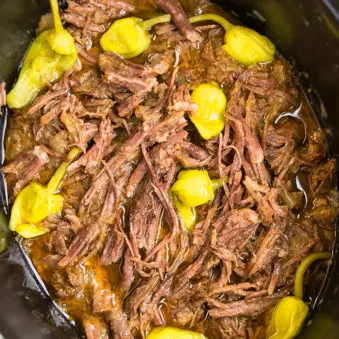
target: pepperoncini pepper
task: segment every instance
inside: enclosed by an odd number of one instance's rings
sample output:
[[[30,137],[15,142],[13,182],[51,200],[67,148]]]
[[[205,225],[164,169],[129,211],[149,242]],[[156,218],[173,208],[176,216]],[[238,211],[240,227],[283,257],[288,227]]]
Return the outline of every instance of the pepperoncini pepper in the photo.
[[[206,339],[206,338],[203,334],[196,332],[182,329],[168,326],[164,326],[166,327],[157,327],[152,330],[147,336],[146,339]]]
[[[19,76],[17,83],[7,96],[7,102],[10,108],[21,108],[27,105],[47,84],[60,78],[64,72],[72,69],[77,59],[78,53],[73,38],[68,31],[64,29],[61,22],[57,0],[50,0],[54,21],[54,28],[42,32],[33,42],[25,57]]]
[[[265,36],[261,35],[255,31],[249,28],[241,26],[234,26],[225,34],[225,44],[223,48],[233,59],[246,66],[258,63],[263,63],[272,61],[274,59],[275,51],[275,47],[271,41]]]
[[[268,62],[274,60],[275,51],[275,47],[271,41],[266,37],[249,28],[234,25],[224,18],[215,14],[203,14],[189,18],[190,23],[195,23],[209,20],[214,21],[221,25],[226,31],[225,38],[225,44],[223,48],[231,57],[240,63],[246,65],[255,64],[261,62]],[[131,58],[141,54],[148,48],[151,42],[151,37],[147,30],[155,24],[169,22],[171,21],[171,15],[164,15],[144,21],[142,19],[133,17],[116,20],[102,37],[100,41],[101,46],[105,51],[114,52],[125,58]]]
[[[69,165],[72,161],[81,151],[77,148],[73,148],[69,153],[67,162],[62,163],[50,180],[46,188],[38,183],[34,182],[25,187],[18,195],[12,207],[11,216],[9,226],[11,230],[16,232],[25,238],[30,238],[42,235],[48,231],[39,223],[51,214],[61,212],[63,204],[63,197],[56,193]]]
[[[294,285],[294,296],[287,296],[280,300],[275,309],[265,337],[268,339],[292,339],[298,334],[309,312],[309,306],[302,300],[303,296],[303,281],[305,272],[314,261],[330,259],[332,254],[328,252],[317,252],[319,253],[314,253],[306,257],[301,263],[297,270]]]
[[[223,48],[234,60],[246,66],[258,63],[270,62],[274,59],[275,51],[275,46],[268,38],[251,29],[246,27],[233,25],[223,17],[215,14],[203,14],[190,18],[190,22],[193,23],[208,20],[214,21],[220,24],[226,30],[225,39],[225,44]]]
[[[172,186],[170,190],[173,202],[175,207],[185,226],[188,231],[192,230],[196,220],[195,207],[202,205],[214,198],[214,190],[222,186],[221,180],[215,179],[211,180],[206,170],[181,170],[176,181]]]
[[[130,17],[116,20],[102,36],[100,40],[100,44],[103,50],[110,52],[114,52],[125,58],[132,58],[141,54],[148,48],[151,42],[151,37],[148,31],[153,25],[164,22],[168,22],[172,19],[170,15],[165,15],[157,17],[144,21],[142,19],[135,17]]]
[[[225,125],[224,118],[224,113],[226,109],[227,100],[225,95],[222,90],[217,84],[211,83],[206,83],[198,86],[194,89],[191,95],[191,101],[192,101],[198,104],[198,108],[197,112],[190,114],[190,118],[193,123],[198,130],[200,135],[207,140],[219,134],[223,130]]]
[[[172,195],[172,199],[175,207],[185,227],[188,231],[192,230],[195,224],[196,220],[196,215],[195,208],[189,207],[180,202],[180,200],[174,195]]]

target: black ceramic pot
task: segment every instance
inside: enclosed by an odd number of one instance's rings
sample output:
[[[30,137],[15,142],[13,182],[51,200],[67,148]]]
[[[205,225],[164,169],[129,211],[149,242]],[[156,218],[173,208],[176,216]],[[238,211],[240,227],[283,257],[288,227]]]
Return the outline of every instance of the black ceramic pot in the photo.
[[[328,136],[331,154],[339,158],[339,0],[218,0],[217,3],[226,10],[232,12],[243,23],[269,36],[275,43],[281,52],[294,66],[316,113]],[[0,335],[7,339],[81,338],[82,334],[69,322],[47,296],[32,267],[28,265],[25,256],[15,241],[10,241],[8,250],[0,256]],[[10,85],[16,73],[17,68],[32,38],[40,16],[48,10],[48,0],[0,0],[0,81],[5,80]],[[319,338],[334,339],[339,337],[339,256],[337,240],[334,250],[334,258],[328,272],[326,281],[320,292],[309,291],[313,299],[313,310],[307,325],[300,334],[302,338]],[[6,194],[4,180],[0,178],[0,206],[6,213]],[[0,143],[5,129],[7,112],[4,109],[0,126]],[[1,149],[0,160],[3,161],[3,150]],[[3,221],[0,217],[0,232]]]

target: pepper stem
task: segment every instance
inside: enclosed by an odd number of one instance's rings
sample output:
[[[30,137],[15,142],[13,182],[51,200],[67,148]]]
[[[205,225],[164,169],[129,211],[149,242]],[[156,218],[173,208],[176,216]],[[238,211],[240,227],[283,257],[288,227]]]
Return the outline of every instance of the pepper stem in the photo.
[[[199,15],[189,18],[189,20],[191,23],[195,23],[203,21],[214,21],[222,26],[225,30],[226,31],[233,27],[233,23],[232,25],[229,21],[222,17],[216,14],[201,14],[203,15]]]
[[[303,300],[303,287],[304,277],[305,273],[309,267],[314,261],[321,260],[327,260],[331,258],[331,253],[329,252],[317,252],[319,253],[314,253],[308,256],[302,261],[297,270],[294,283],[294,295],[299,298]]]
[[[140,25],[144,30],[148,30],[149,29],[153,26],[160,23],[169,23],[171,20],[171,15],[167,14],[169,15],[164,15],[152,18],[147,20],[140,23]]]
[[[79,148],[75,147],[74,147],[69,152],[67,161],[62,163],[52,177],[49,182],[47,186],[47,188],[49,192],[54,194],[58,190],[59,186],[65,175],[68,167],[77,155],[81,152]]]
[[[52,9],[53,18],[54,22],[54,27],[56,32],[60,32],[64,29],[63,28],[59,12],[58,0],[50,0],[50,4]]]
[[[220,179],[213,179],[211,181],[212,183],[212,187],[214,191],[222,187],[222,180]]]
[[[234,25],[229,22],[229,21],[222,17],[216,14],[201,14],[203,15],[199,15],[189,18],[190,23],[195,23],[203,21],[214,21],[222,26],[225,30],[226,31],[230,29]],[[148,30],[149,29],[153,26],[160,23],[166,23],[171,22],[171,15],[167,14],[169,15],[164,15],[149,19],[140,23],[140,25],[144,30]]]

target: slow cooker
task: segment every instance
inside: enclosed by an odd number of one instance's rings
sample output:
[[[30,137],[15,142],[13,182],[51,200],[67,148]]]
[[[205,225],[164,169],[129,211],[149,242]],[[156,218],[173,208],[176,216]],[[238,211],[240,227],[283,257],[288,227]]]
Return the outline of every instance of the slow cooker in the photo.
[[[222,8],[238,18],[240,22],[265,34],[277,45],[280,52],[292,65],[326,134],[332,156],[339,158],[339,90],[339,0],[220,0],[215,2]],[[50,300],[42,282],[19,246],[13,239],[9,239],[8,249],[0,255],[0,338],[12,339],[39,338],[82,338],[80,331],[68,321],[66,317],[54,302]],[[49,10],[48,0],[0,0],[0,82],[5,80],[9,87],[16,76],[17,69],[34,35],[40,16]],[[311,314],[300,335],[301,338],[323,338],[330,339],[339,338],[339,234],[334,245],[334,258],[328,270],[325,282],[320,290],[309,291],[313,301]],[[0,217],[0,225],[6,227],[7,202],[6,187],[3,177],[0,177],[0,207],[3,213]],[[0,161],[4,161],[3,142],[8,112],[3,108],[0,124]],[[61,1],[61,6],[65,6],[67,1]]]

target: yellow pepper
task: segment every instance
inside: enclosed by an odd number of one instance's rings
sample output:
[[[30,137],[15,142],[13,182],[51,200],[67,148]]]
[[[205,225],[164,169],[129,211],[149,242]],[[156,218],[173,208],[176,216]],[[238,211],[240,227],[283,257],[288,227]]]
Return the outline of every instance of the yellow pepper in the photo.
[[[309,306],[302,300],[303,296],[303,285],[304,275],[306,271],[313,262],[317,260],[331,259],[331,253],[325,252],[318,252],[310,255],[305,258],[297,269],[294,285],[294,292],[295,296],[288,296],[280,300],[275,309],[266,334],[266,339],[292,339],[298,334],[309,312]]]
[[[269,39],[253,30],[242,26],[235,26],[221,16],[214,14],[203,14],[188,19],[192,23],[210,20],[218,23],[226,30],[224,50],[234,59],[240,63],[245,65],[249,65],[261,62],[268,62],[273,60],[275,53],[275,47]],[[144,21],[140,18],[132,17],[116,20],[100,39],[100,43],[103,50],[116,53],[125,58],[131,58],[141,54],[150,46],[152,36],[147,31],[154,25],[171,21],[171,15],[164,15]]]
[[[54,28],[42,32],[33,42],[25,57],[19,76],[17,83],[7,96],[7,102],[10,108],[22,108],[32,101],[37,94],[45,87],[47,83],[53,82],[61,77],[63,73],[73,68],[77,58],[78,53],[72,36],[63,28],[60,17],[57,0],[50,0],[54,21]]]
[[[176,209],[183,223],[188,231],[192,231],[196,221],[196,215],[195,208],[191,207],[189,207],[180,202],[180,200],[175,196],[177,195],[172,195],[173,202]]]
[[[196,332],[182,329],[173,327],[165,326],[167,327],[157,327],[152,330],[147,336],[146,339],[207,339],[203,334]]]
[[[144,21],[141,19],[136,17],[132,17],[116,20],[102,36],[100,40],[100,45],[104,51],[113,52],[118,54],[125,58],[132,58],[141,54],[148,48],[151,42],[151,37],[148,31],[153,25],[163,22],[168,22],[172,19],[170,15],[165,15],[157,17]]]
[[[274,59],[275,51],[275,47],[271,41],[266,37],[249,28],[240,26],[235,26],[229,30],[225,36],[225,44],[223,48],[231,57],[240,63],[244,65],[250,65],[258,63],[270,62]]]
[[[331,253],[327,252],[317,252],[309,255],[303,259],[297,270],[294,285],[294,295],[302,300],[303,296],[303,281],[305,273],[309,267],[314,261],[321,260],[327,260],[331,258]]]
[[[170,191],[174,205],[185,226],[188,231],[192,230],[196,220],[196,215],[194,207],[202,205],[214,198],[214,190],[222,186],[220,179],[211,180],[206,170],[181,170],[176,181],[171,187]]]
[[[301,328],[308,314],[309,308],[307,304],[300,299],[294,296],[289,296],[282,299],[277,305],[274,311],[273,316],[271,322],[267,331],[267,338],[284,339],[290,339],[296,336]]]
[[[34,182],[25,187],[18,195],[12,207],[11,216],[9,226],[12,231],[15,231],[23,237],[28,238],[39,236],[47,232],[47,230],[39,223],[51,214],[61,212],[63,204],[63,197],[56,193],[65,174],[68,167],[72,161],[81,151],[77,148],[73,148],[70,152],[68,156],[67,162],[62,163],[53,176],[46,187]]]
[[[207,83],[197,86],[193,91],[191,97],[191,101],[198,104],[198,108],[197,112],[190,114],[190,118],[202,137],[207,140],[219,134],[223,130],[225,125],[224,118],[224,113],[226,109],[227,100],[225,95],[218,85],[213,83]]]
[[[214,14],[203,14],[201,15],[190,18],[190,22],[193,23],[208,20],[214,21],[220,24],[226,30],[225,39],[225,44],[222,48],[235,60],[244,65],[250,65],[258,63],[270,62],[274,59],[275,51],[275,45],[266,37],[249,28],[241,26],[235,26],[221,16]]]
[[[171,192],[176,195],[179,200],[187,207],[195,207],[204,204],[213,199],[214,195],[212,186],[212,182],[206,170],[181,170],[176,181],[171,188]]]
[[[59,12],[58,0],[50,0],[50,5],[51,5],[54,23],[54,29],[49,30],[49,34],[48,41],[50,46],[52,50],[61,55],[72,55],[77,54],[77,49],[75,45],[74,40],[71,34],[67,30],[63,28]]]

